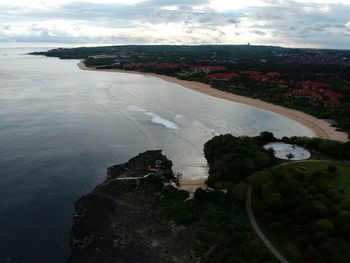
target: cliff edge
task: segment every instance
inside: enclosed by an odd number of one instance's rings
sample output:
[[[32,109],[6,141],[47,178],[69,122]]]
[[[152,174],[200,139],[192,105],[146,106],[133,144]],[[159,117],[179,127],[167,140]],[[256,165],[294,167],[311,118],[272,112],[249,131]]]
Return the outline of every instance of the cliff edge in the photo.
[[[188,197],[186,192],[178,191],[175,187],[176,179],[171,169],[171,162],[159,151],[147,151],[130,160],[126,163],[108,168],[107,179],[90,193],[80,198],[76,203],[76,210],[72,232],[72,252],[69,261],[73,263],[84,262],[102,263],[117,262],[197,262],[191,249],[196,242],[196,227],[193,223],[189,228],[183,225],[177,225],[162,213],[163,199],[173,193],[181,194],[180,202]]]

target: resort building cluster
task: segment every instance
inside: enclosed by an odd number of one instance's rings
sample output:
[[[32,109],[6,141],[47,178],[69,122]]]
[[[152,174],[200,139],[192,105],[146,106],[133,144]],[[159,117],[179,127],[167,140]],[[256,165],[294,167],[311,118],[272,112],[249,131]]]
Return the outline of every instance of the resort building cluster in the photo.
[[[176,70],[179,76],[198,76],[201,80],[212,83],[213,82],[222,82],[235,81],[237,85],[242,78],[248,78],[254,81],[267,84],[277,85],[282,88],[288,88],[289,90],[282,95],[283,98],[296,100],[303,103],[322,105],[325,107],[339,107],[341,104],[341,95],[331,90],[331,85],[320,82],[308,81],[298,82],[288,81],[280,79],[281,75],[279,72],[270,72],[264,73],[260,71],[247,71],[231,72],[224,66],[194,65],[185,62],[177,63],[164,63],[150,62],[148,63],[127,63],[123,65],[123,69],[140,71],[161,70]]]

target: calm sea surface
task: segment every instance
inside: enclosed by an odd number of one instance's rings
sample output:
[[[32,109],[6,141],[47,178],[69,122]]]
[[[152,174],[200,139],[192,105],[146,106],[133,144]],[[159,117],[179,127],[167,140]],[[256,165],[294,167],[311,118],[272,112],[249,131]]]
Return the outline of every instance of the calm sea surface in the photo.
[[[237,135],[256,135],[265,130],[273,131],[277,136],[304,135],[313,136],[310,130],[294,121],[269,112],[203,95],[153,77],[120,73],[82,71],[76,65],[79,61],[22,55],[33,50],[0,48],[0,263],[5,262],[65,262],[69,254],[69,232],[74,211],[74,202],[82,195],[87,193],[105,178],[106,167],[126,161],[140,152],[150,149],[162,149],[167,156],[173,160],[175,171],[183,173],[184,177],[193,178],[206,175],[206,163],[203,156],[203,144],[217,134],[230,133]]]

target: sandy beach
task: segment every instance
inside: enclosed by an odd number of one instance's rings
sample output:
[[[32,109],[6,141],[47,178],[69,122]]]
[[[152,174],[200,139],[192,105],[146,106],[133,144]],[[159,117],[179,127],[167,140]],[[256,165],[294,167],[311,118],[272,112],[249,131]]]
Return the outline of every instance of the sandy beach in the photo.
[[[172,77],[150,73],[122,70],[118,70],[102,69],[104,70],[90,68],[86,67],[82,60],[78,65],[80,69],[86,70],[101,71],[116,72],[134,74],[138,74],[156,77],[172,83],[178,84],[186,88],[208,95],[238,103],[244,104],[264,110],[276,113],[297,121],[310,129],[314,132],[316,137],[341,141],[344,142],[348,141],[348,135],[344,132],[337,131],[326,121],[302,112],[259,100],[260,99],[254,99],[230,93],[213,88],[209,85],[204,83],[192,81],[182,80]]]
[[[205,182],[207,178],[193,179],[187,179],[184,178],[180,179],[180,185],[179,189],[182,190],[184,190],[190,193],[190,197],[192,197],[197,188],[201,188],[205,189],[206,188],[206,184]]]
[[[156,77],[166,81],[174,83],[186,88],[208,95],[222,99],[251,106],[285,116],[286,117],[294,120],[304,125],[314,132],[315,136],[324,139],[330,139],[344,142],[348,142],[348,135],[344,132],[337,131],[326,121],[302,112],[259,100],[260,99],[254,99],[230,93],[213,88],[209,85],[204,83],[192,81],[182,80],[172,77],[150,73],[123,70],[107,69],[95,69],[86,67],[82,60],[78,65],[80,69],[86,70],[99,71],[116,72],[134,74],[138,74]],[[205,179],[192,180],[188,179],[183,179],[181,182],[181,189],[186,190],[193,193],[198,187],[205,187]]]

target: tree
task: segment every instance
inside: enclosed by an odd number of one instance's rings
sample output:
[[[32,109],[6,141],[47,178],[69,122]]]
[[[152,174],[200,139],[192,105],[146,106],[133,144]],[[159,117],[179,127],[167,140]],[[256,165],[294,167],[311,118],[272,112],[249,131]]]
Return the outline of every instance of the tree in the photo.
[[[248,187],[247,183],[246,183],[242,181],[231,188],[230,188],[228,193],[230,197],[231,197],[235,200],[239,201],[242,204],[244,204],[246,196],[247,189]]]
[[[266,153],[260,152],[261,153],[256,153],[256,154],[254,158],[255,161],[258,166],[263,167],[268,166],[270,164],[271,160],[270,155]]]
[[[268,154],[271,159],[273,159],[275,156],[275,152],[273,148],[268,148],[270,149],[265,150],[267,154]]]
[[[322,152],[329,155],[334,156],[338,156],[343,145],[341,142],[329,140],[324,140],[319,146],[321,152]]]
[[[257,170],[257,168],[253,160],[247,158],[242,161],[242,170],[243,168],[242,174],[244,174],[248,175],[252,173]]]
[[[260,139],[263,143],[267,143],[271,142],[276,141],[276,139],[273,134],[273,133],[266,131],[262,132],[260,134]]]
[[[198,203],[205,203],[208,199],[208,197],[206,191],[201,188],[199,188],[195,191],[194,196],[194,200]]]
[[[279,222],[274,222],[272,223],[271,223],[269,227],[270,227],[270,229],[276,232],[279,232],[284,230],[284,226],[283,223]]]
[[[333,165],[329,165],[328,168],[328,172],[332,173],[333,174],[337,171],[337,167]]]
[[[343,156],[345,159],[350,159],[350,142],[346,142],[343,146],[342,148]]]
[[[334,226],[332,222],[328,219],[322,219],[317,221],[317,225],[321,231],[332,232],[334,231]]]
[[[288,137],[284,137],[280,140],[283,142],[289,144],[290,142],[290,138]]]
[[[170,168],[168,169],[172,168],[173,164],[171,160],[170,160],[167,159],[163,161],[163,166],[166,168]]]
[[[269,181],[271,182],[268,182],[264,184],[263,185],[261,189],[262,191],[262,195],[264,196],[272,192],[276,192],[276,190],[277,192],[276,187],[273,182]]]
[[[257,172],[248,177],[247,180],[253,187],[259,189],[266,183],[270,180],[271,180],[272,176],[271,172],[267,171],[259,171],[261,172]]]
[[[290,160],[294,158],[294,155],[291,153],[290,153],[285,156],[289,159],[287,160]]]
[[[282,196],[278,193],[274,192],[276,193],[268,193],[264,198],[264,202],[266,206],[274,210],[277,209],[279,209],[282,205]]]
[[[350,211],[350,198],[348,198],[344,200],[341,202],[341,207],[345,210],[346,210]]]
[[[316,200],[312,202],[312,204],[310,212],[314,214],[312,215],[316,217],[321,216],[326,216],[328,212],[328,211],[327,207],[320,201]]]

